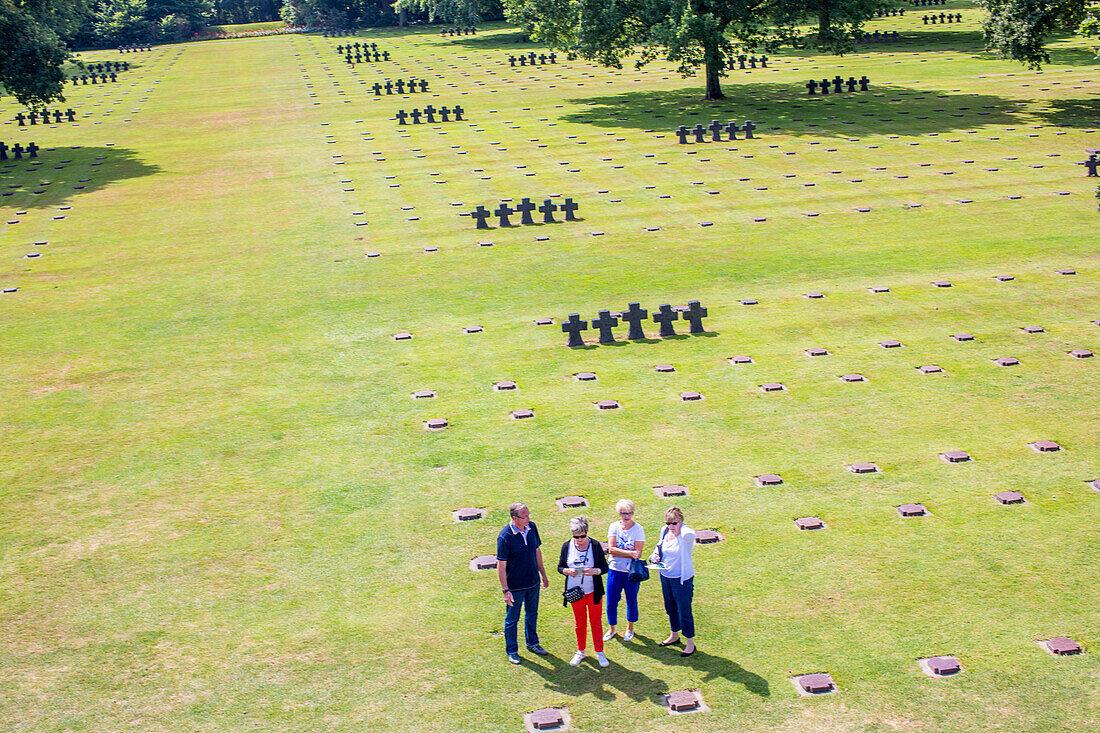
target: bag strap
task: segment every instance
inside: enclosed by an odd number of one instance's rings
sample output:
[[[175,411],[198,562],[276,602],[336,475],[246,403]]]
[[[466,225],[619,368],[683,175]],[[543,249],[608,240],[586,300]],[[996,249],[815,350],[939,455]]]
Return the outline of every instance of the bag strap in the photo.
[[[666,525],[661,531],[659,537],[657,552],[658,552],[659,561],[663,562],[663,548],[662,550],[663,541],[668,532],[668,526]]]

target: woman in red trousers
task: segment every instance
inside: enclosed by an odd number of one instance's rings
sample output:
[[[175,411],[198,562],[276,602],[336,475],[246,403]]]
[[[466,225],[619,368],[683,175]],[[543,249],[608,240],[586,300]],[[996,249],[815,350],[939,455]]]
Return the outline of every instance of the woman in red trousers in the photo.
[[[570,662],[571,667],[579,665],[585,657],[586,644],[589,625],[598,662],[601,667],[608,667],[610,663],[604,654],[601,605],[604,594],[604,585],[602,576],[608,572],[608,563],[600,542],[593,542],[588,535],[588,519],[580,515],[570,520],[569,525],[573,538],[562,545],[557,572],[566,576],[566,592],[579,597],[571,603],[574,614],[577,643],[577,650]]]

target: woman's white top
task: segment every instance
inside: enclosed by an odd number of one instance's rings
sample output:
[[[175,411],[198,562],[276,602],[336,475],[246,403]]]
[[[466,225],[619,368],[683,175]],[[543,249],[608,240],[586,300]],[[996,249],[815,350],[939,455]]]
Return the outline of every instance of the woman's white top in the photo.
[[[583,551],[577,549],[575,541],[570,540],[567,557],[567,561],[570,567],[580,570],[595,567],[594,553],[592,547],[593,540],[589,539],[589,544],[587,549]],[[567,587],[575,587],[579,585],[586,595],[594,592],[594,585],[593,576],[586,575],[577,577],[567,576]]]
[[[635,522],[629,530],[622,529],[620,520],[610,524],[608,531],[608,538],[614,548],[630,551],[636,549],[636,543],[644,542],[646,538],[644,530],[640,524]],[[629,571],[632,558],[612,555],[608,552],[609,568],[613,570],[625,572]]]
[[[664,577],[678,579],[683,583],[694,576],[692,555],[695,539],[695,531],[686,525],[681,525],[681,530],[679,536],[674,535],[667,527],[662,532],[663,536],[660,543],[662,563],[666,566],[659,574]]]

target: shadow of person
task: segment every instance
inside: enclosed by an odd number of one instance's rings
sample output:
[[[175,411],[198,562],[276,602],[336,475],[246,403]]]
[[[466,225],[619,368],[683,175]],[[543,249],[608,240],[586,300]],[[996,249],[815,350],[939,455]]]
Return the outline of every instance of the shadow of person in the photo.
[[[742,667],[732,660],[707,653],[699,648],[689,657],[680,657],[683,642],[667,647],[661,647],[655,640],[637,634],[634,640],[625,647],[635,652],[643,654],[663,663],[670,664],[683,663],[704,674],[703,683],[718,678],[724,678],[734,683],[744,686],[747,691],[759,697],[765,698],[770,697],[770,686],[766,679]]]
[[[617,690],[636,702],[651,701],[668,689],[668,683],[658,678],[652,678],[640,672],[628,668],[610,658],[610,666],[606,668],[598,667],[593,651],[589,650],[589,655],[578,667],[572,667],[565,660],[552,654],[534,659],[527,666],[545,679],[547,690],[575,697],[590,694],[602,701],[614,700],[616,696],[613,690]]]

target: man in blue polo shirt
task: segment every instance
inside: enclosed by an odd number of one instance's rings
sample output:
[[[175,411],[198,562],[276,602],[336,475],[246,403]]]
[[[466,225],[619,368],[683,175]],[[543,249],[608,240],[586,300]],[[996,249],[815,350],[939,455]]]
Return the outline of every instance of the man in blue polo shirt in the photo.
[[[496,553],[498,574],[507,608],[504,626],[504,635],[508,660],[514,664],[519,664],[517,628],[522,607],[526,604],[525,623],[525,638],[527,649],[539,655],[549,654],[539,642],[536,628],[541,577],[541,588],[549,588],[549,580],[544,568],[540,537],[536,526],[530,519],[530,511],[524,503],[516,502],[510,506],[511,521],[503,528],[498,536]]]

